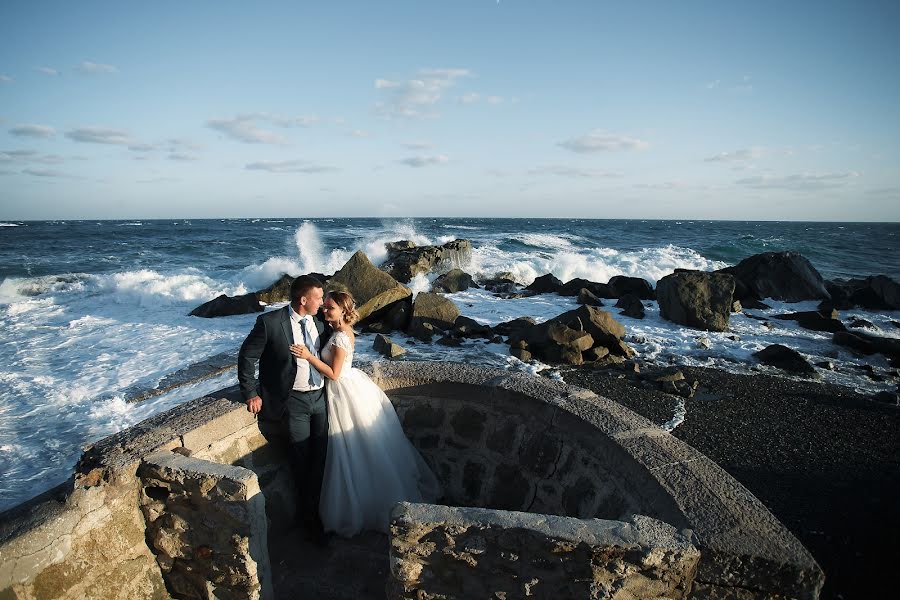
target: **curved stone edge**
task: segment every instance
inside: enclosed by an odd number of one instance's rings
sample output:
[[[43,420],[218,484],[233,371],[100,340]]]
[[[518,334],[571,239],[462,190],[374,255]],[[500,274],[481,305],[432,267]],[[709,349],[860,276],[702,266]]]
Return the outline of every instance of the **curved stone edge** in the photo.
[[[780,594],[798,598],[817,598],[824,581],[824,574],[810,553],[783,524],[779,522],[751,492],[705,455],[620,404],[582,388],[543,378],[456,363],[402,361],[373,363],[364,369],[384,390],[425,384],[448,383],[496,387],[536,399],[589,423],[611,438],[649,473],[674,500],[695,536],[695,543],[702,553],[695,582],[715,587],[740,588],[753,592]]]
[[[690,590],[700,553],[686,537],[667,524],[645,516],[635,515],[630,522],[575,518],[519,512],[401,502],[392,510],[389,599],[412,599],[425,593],[437,597],[514,597],[534,595],[542,597],[596,597],[595,590],[616,590],[617,595],[638,598],[684,598]]]

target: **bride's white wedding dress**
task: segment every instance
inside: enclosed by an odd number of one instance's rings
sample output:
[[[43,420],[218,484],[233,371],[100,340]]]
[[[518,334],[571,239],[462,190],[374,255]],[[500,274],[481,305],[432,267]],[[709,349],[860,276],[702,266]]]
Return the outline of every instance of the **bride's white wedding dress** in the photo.
[[[336,331],[321,352],[324,361],[331,364],[336,347],[344,348],[346,355],[339,379],[326,381],[328,420],[328,446],[323,484],[320,501],[320,515],[325,530],[348,538],[363,530],[388,531],[390,510],[398,501],[433,502],[440,494],[440,485],[432,471],[406,437],[391,402],[380,388],[364,372],[352,367],[353,345],[347,334]]]

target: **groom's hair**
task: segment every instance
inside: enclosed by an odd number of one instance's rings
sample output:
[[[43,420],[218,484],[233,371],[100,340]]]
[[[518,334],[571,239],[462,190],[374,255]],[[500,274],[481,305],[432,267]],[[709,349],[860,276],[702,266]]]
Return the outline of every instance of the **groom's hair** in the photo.
[[[313,288],[322,288],[323,286],[322,282],[318,279],[310,275],[301,275],[294,279],[291,285],[290,294],[291,303],[296,303],[302,296],[306,295],[309,290]]]

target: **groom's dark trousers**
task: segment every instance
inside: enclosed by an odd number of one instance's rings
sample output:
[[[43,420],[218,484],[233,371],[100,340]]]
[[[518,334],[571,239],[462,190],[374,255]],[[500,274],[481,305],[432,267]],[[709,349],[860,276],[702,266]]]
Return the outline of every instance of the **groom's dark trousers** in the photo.
[[[327,446],[327,414],[324,388],[307,392],[292,390],[297,370],[296,361],[290,351],[293,339],[288,306],[281,309],[265,313],[259,316],[252,330],[241,346],[238,359],[238,377],[242,394],[246,401],[258,394],[262,399],[261,419],[273,421],[285,420],[290,444],[289,457],[298,492],[298,519],[316,534],[322,529],[318,511]],[[324,345],[324,324],[316,319],[316,326],[320,336],[320,347]],[[257,360],[259,364],[259,376],[257,381],[255,371]]]

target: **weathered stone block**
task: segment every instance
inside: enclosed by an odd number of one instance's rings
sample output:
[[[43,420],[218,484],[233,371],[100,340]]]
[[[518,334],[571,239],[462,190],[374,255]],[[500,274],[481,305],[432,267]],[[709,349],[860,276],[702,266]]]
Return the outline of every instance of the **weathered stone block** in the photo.
[[[453,415],[450,421],[456,435],[471,442],[476,442],[480,440],[484,431],[487,415],[482,411],[469,407],[464,407]]]

